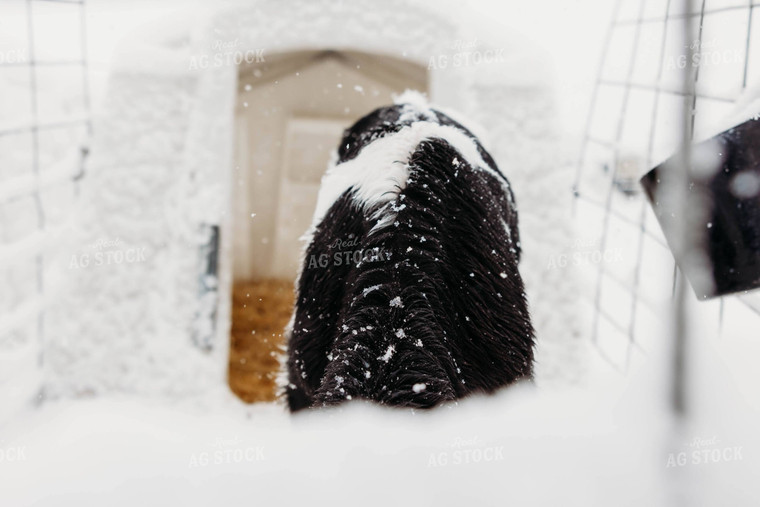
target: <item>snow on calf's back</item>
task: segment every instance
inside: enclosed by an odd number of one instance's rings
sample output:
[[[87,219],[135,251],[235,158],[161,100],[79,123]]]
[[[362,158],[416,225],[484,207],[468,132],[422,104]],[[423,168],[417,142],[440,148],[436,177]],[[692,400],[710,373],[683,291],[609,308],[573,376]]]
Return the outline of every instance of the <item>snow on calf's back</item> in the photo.
[[[304,257],[319,255],[336,240],[353,234],[362,250],[384,252],[376,261],[333,265],[321,270],[303,268],[299,276],[293,330],[289,340],[287,397],[291,410],[332,405],[355,399],[366,399],[388,405],[427,408],[477,392],[490,392],[532,375],[533,333],[518,264],[520,251],[516,211],[508,182],[475,136],[455,120],[422,103],[415,102],[382,108],[367,115],[346,131],[335,158],[323,179]]]

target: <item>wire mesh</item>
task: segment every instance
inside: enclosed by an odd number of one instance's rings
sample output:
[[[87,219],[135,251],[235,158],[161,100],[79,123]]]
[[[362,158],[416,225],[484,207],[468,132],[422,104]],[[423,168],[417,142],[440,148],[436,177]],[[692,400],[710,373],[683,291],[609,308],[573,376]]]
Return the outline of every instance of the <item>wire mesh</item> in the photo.
[[[757,11],[760,4],[751,0],[698,0],[692,3],[673,0],[619,0],[615,5],[598,68],[575,178],[573,212],[602,222],[596,226],[600,251],[604,252],[612,243],[625,245],[627,255],[620,266],[601,262],[594,267],[593,311],[591,339],[604,359],[622,371],[627,368],[635,351],[645,351],[646,332],[640,328],[645,320],[639,314],[647,309],[655,311],[664,294],[675,295],[679,272],[653,213],[636,183],[642,174],[678,150],[684,127],[690,140],[701,136],[731,112],[737,99],[751,83],[760,80],[760,24]],[[757,294],[720,298],[716,333],[722,328],[725,304],[740,304],[760,318],[760,305]],[[653,275],[650,271],[655,259],[670,265],[669,275]],[[679,111],[685,107],[691,120],[682,125]],[[696,40],[683,42],[688,31],[695,34]],[[685,89],[682,83],[691,81],[691,86]]]
[[[5,291],[0,303],[0,352],[22,349],[33,350],[37,367],[42,363],[46,301],[54,296],[46,285],[45,253],[54,232],[62,230],[66,217],[78,194],[78,184],[84,173],[85,144],[92,131],[88,77],[86,5],[84,0],[20,0],[3,4],[9,14],[6,28],[11,28],[0,48],[0,87],[5,99],[0,105],[0,147],[4,161],[0,176],[0,246]],[[48,36],[54,26],[57,37]]]

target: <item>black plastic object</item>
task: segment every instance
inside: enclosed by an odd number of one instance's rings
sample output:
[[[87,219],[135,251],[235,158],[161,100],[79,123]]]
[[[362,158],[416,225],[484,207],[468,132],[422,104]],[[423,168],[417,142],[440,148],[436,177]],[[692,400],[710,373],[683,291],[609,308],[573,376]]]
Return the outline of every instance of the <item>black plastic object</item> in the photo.
[[[678,210],[673,186],[668,184],[681,157],[677,155],[651,170],[640,180],[651,203],[676,260],[692,286],[698,298],[703,299],[760,288],[760,118],[756,117],[705,141],[692,146],[683,213]]]

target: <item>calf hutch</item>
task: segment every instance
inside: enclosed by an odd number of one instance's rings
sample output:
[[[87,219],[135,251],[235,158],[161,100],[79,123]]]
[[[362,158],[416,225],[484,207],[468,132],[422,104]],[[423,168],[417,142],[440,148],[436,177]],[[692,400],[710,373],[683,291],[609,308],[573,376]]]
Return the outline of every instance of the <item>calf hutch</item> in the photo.
[[[569,198],[558,186],[534,183],[559,174],[549,146],[554,137],[551,95],[541,53],[497,27],[464,23],[446,10],[399,1],[388,3],[384,20],[364,15],[368,2],[303,2],[285,12],[280,2],[264,0],[245,5],[225,4],[146,26],[122,40],[113,58],[102,108],[94,116],[70,221],[44,255],[45,288],[66,287],[54,298],[44,298],[39,327],[33,315],[27,316],[28,333],[11,352],[14,398],[20,403],[39,396],[52,398],[117,392],[210,400],[273,401],[283,329],[292,312],[293,287],[303,246],[300,238],[311,221],[321,178],[345,127],[409,89],[425,94],[432,104],[458,112],[481,128],[477,133],[513,185],[519,206],[524,257],[521,265],[539,338],[537,380],[577,374],[581,366],[566,366],[573,340],[566,339],[574,326],[572,303],[554,303],[568,280],[530,253],[540,243],[565,241],[564,233],[542,235],[537,225],[550,219],[562,231]],[[351,19],[337,31],[329,18]]]

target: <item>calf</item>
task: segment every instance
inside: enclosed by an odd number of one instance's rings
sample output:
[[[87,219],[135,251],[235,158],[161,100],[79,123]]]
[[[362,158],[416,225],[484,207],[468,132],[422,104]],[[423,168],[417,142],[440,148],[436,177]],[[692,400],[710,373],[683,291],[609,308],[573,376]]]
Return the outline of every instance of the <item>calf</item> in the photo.
[[[508,182],[476,137],[458,122],[416,99],[373,111],[347,130],[323,180],[297,283],[294,313],[286,331],[288,346],[285,391],[290,410],[332,405],[353,399],[369,399],[384,405],[430,407],[477,392],[491,392],[519,379],[532,378],[534,336],[518,266],[520,250],[515,202]]]

